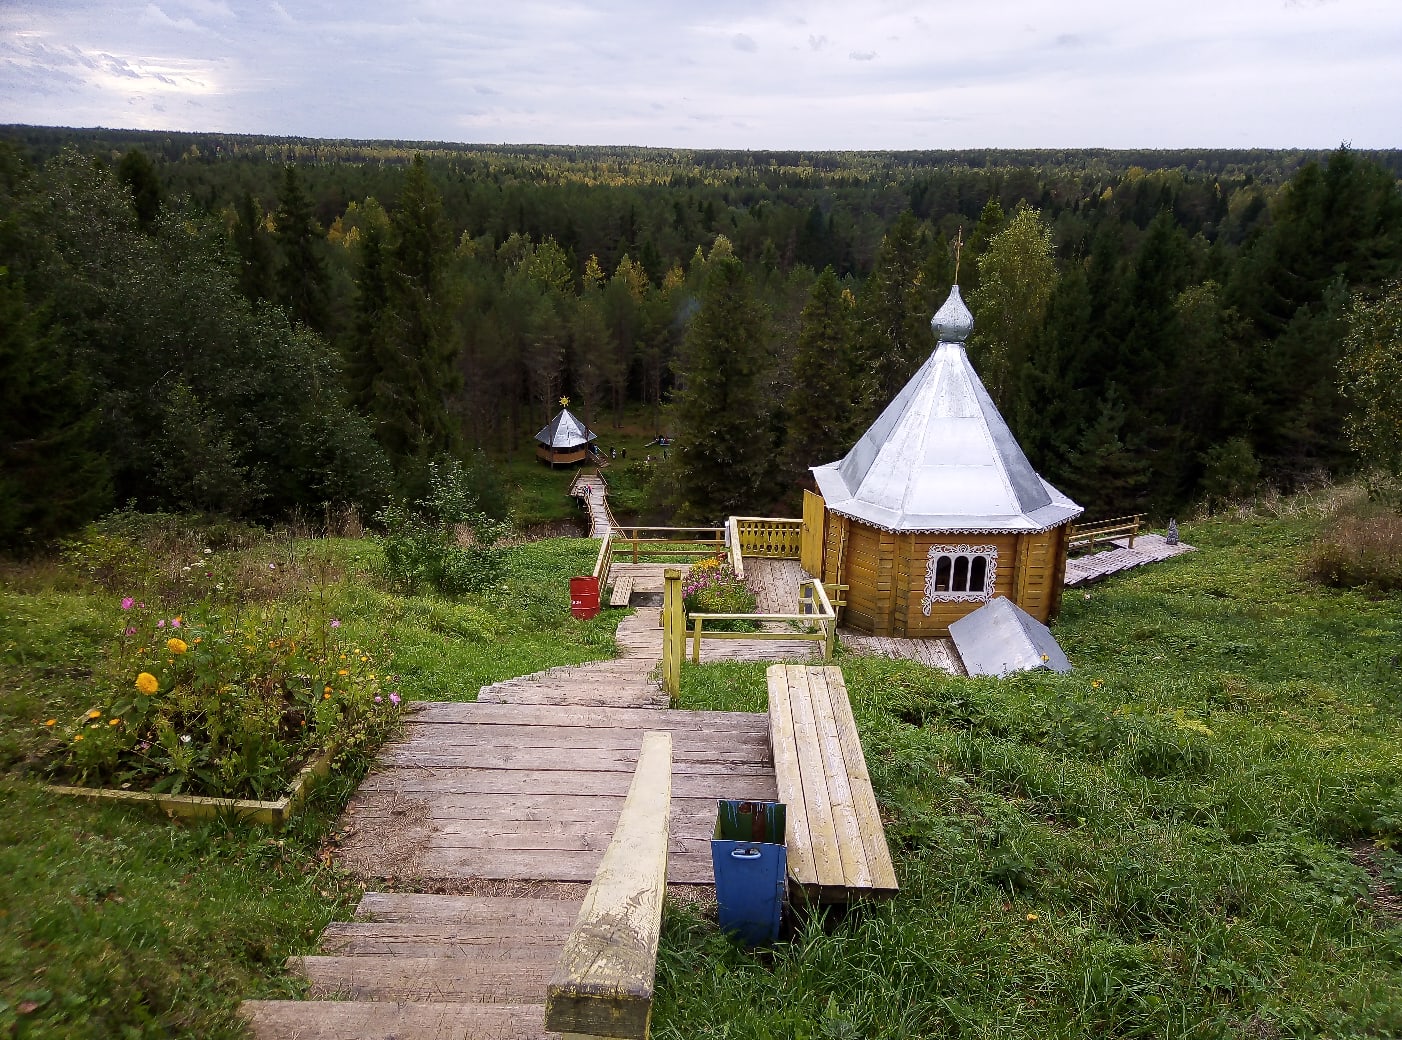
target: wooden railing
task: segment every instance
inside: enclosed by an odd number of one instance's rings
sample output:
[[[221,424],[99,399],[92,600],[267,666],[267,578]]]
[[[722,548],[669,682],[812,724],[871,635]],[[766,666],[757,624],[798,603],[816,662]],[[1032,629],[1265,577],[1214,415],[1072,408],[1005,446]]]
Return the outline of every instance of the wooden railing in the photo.
[[[822,582],[808,578],[799,584],[800,612],[794,614],[684,613],[680,568],[665,571],[663,622],[664,631],[662,673],[664,688],[672,698],[679,695],[680,660],[686,656],[688,635],[691,641],[691,659],[699,664],[702,640],[809,641],[822,643],[823,659],[830,660],[834,650],[837,628],[837,617]],[[812,631],[744,632],[705,630],[706,622],[735,620],[802,624],[815,626]]]
[[[603,536],[593,572],[593,576],[597,579],[597,588],[601,596],[607,588],[613,563],[612,542],[613,534],[611,530]]]
[[[1143,514],[1134,515],[1072,526],[1068,531],[1067,550],[1085,548],[1093,550],[1097,542],[1106,542],[1115,538],[1128,537],[1128,545],[1132,548],[1142,522]]]
[[[734,538],[738,541],[743,556],[784,559],[798,559],[800,554],[802,521],[797,518],[731,517]]]
[[[699,556],[715,555],[725,546],[724,529],[709,527],[616,527],[611,542],[612,552],[630,552],[633,564],[640,562],[640,556]]]

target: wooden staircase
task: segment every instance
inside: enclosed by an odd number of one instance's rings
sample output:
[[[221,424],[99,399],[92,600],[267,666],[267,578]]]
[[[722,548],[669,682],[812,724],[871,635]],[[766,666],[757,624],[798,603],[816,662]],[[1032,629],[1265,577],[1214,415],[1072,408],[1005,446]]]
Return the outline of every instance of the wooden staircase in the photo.
[[[615,659],[574,666],[561,666],[483,686],[478,695],[479,703],[552,705],[587,707],[668,707],[668,697],[650,676],[661,657],[660,610],[645,607],[621,622],[616,635],[622,655]]]
[[[544,1029],[544,1003],[548,985],[581,906],[577,899],[365,893],[352,922],[331,922],[321,936],[319,955],[291,958],[287,967],[310,981],[309,1000],[249,1000],[241,1007],[256,1040],[462,1040],[465,1036],[487,1040],[535,1040],[557,1036]]]

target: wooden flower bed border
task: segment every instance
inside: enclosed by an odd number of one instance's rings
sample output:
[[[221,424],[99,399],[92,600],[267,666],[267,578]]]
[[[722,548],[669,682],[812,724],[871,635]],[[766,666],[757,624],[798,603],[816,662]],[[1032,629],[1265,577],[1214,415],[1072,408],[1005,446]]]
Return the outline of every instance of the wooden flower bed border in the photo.
[[[293,779],[287,794],[279,800],[237,799],[61,785],[45,785],[48,791],[58,794],[88,798],[93,800],[155,807],[170,815],[202,818],[231,813],[247,821],[281,828],[306,797],[313,782],[329,772],[335,748],[319,752]]]

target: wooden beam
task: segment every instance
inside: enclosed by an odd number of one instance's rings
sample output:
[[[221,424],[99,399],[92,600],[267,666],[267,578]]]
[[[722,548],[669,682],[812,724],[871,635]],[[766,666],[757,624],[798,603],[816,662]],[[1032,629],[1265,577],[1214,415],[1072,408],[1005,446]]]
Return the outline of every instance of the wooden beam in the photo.
[[[546,1029],[583,1036],[645,1040],[649,1032],[666,876],[671,790],[671,734],[663,732],[644,733],[637,766],[619,821],[546,992]]]

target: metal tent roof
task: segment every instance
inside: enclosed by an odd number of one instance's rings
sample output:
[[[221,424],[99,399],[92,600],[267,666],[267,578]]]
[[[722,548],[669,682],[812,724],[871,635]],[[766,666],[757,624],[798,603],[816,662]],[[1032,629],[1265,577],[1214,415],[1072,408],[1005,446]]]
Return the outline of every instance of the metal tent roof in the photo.
[[[547,447],[561,450],[581,447],[598,438],[567,408],[563,408],[536,436],[537,441]]]
[[[963,341],[972,330],[973,319],[955,286],[931,323],[940,341],[934,353],[842,460],[812,469],[829,510],[893,532],[1032,532],[1048,530],[1077,516],[1084,510],[1035,473],[969,361]]]
[[[1070,663],[1048,628],[1010,600],[1000,596],[949,625],[950,636],[969,675],[1005,675],[1017,671],[1047,669],[1062,673],[1072,671]]]

